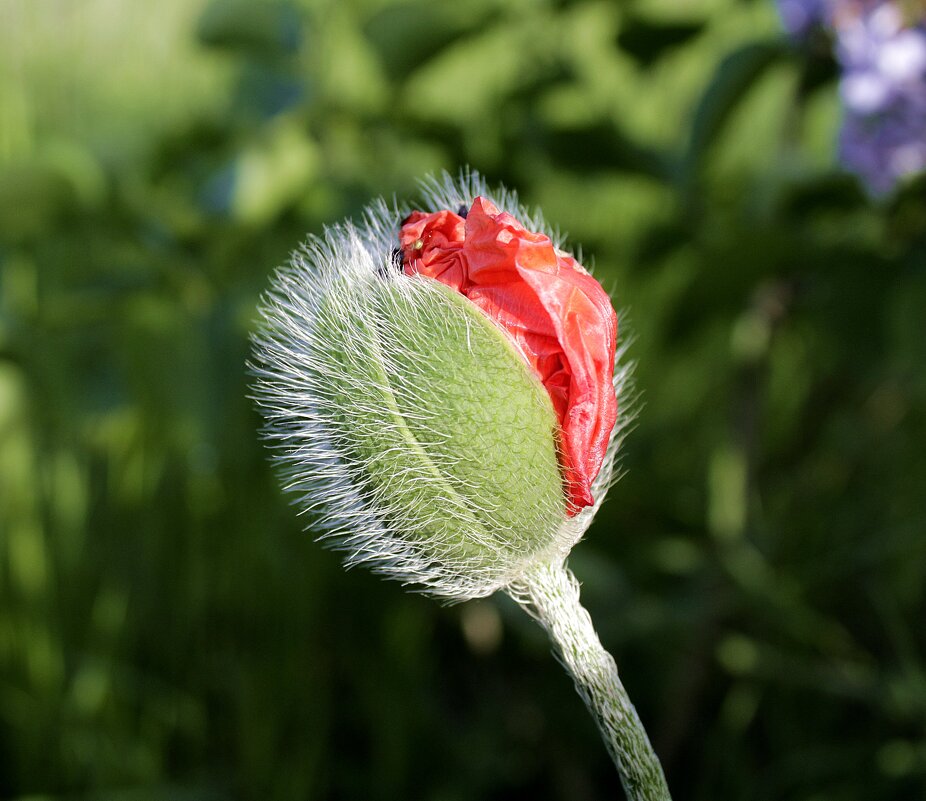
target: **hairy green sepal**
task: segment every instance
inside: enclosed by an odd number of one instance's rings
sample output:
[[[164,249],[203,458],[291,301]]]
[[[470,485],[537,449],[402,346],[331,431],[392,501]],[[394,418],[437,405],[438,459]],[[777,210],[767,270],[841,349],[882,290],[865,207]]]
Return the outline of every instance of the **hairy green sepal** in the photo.
[[[330,416],[332,432],[349,460],[362,493],[382,514],[390,528],[447,571],[480,571],[490,581],[519,569],[527,561],[551,548],[565,517],[565,498],[556,452],[557,419],[547,392],[503,332],[467,299],[438,282],[425,278],[370,277],[365,287],[334,284],[317,321],[331,347],[327,357],[333,360]]]

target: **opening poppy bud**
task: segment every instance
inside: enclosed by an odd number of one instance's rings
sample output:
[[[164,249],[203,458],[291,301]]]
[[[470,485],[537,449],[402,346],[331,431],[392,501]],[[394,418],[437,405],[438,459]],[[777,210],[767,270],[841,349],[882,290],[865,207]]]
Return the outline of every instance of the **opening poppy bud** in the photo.
[[[470,240],[469,225],[486,225],[491,203],[469,196],[467,217],[438,209],[417,232],[423,212],[406,218],[381,204],[369,210],[362,226],[336,226],[295,255],[290,266],[278,272],[262,306],[263,326],[255,338],[257,397],[287,483],[332,546],[345,551],[348,565],[361,564],[449,600],[479,597],[511,585],[533,566],[563,559],[590,522],[594,507],[576,516],[578,505],[592,502],[592,480],[596,504],[605,491],[616,445],[605,415],[594,413],[584,425],[601,451],[585,462],[575,460],[564,424],[576,404],[571,375],[600,371],[613,403],[613,328],[606,327],[605,350],[580,364],[568,363],[552,322],[553,301],[541,307],[547,328],[540,331],[536,299],[525,300],[521,319],[508,301],[517,290],[514,286],[481,284],[484,293],[460,291],[475,285],[473,247],[488,253],[502,241],[501,233],[474,228],[478,235]],[[543,235],[528,235],[521,230],[517,234],[581,288],[587,275]],[[560,294],[575,319],[569,324],[581,328],[589,302]],[[504,308],[524,324],[515,336],[497,311]],[[421,253],[420,264],[434,271],[409,269],[409,252]],[[587,498],[578,499],[576,473],[582,474]],[[457,251],[470,257],[463,270]],[[490,224],[514,226],[507,218]]]

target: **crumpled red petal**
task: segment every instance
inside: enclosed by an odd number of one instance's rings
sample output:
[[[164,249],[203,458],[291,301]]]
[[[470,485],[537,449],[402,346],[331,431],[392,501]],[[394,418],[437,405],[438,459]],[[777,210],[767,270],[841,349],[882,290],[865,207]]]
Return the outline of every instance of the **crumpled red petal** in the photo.
[[[570,516],[594,502],[590,486],[600,471],[617,414],[617,403],[612,383],[618,320],[604,289],[572,256],[556,249],[547,235],[528,231],[513,216],[501,212],[485,198],[477,197],[465,217],[446,210],[428,214],[416,210],[402,225],[400,239],[405,274],[421,274],[439,280],[469,298],[507,332],[547,389],[561,425],[559,447]]]

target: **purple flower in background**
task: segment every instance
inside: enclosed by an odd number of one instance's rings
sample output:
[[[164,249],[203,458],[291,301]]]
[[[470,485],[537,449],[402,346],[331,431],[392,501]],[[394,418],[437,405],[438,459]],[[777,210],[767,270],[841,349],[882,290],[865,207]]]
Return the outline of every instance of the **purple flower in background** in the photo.
[[[898,4],[885,0],[777,0],[784,27],[793,37],[803,40],[815,31],[828,28],[834,38],[835,54],[841,68],[840,93],[844,108],[844,119],[839,141],[840,159],[846,167],[860,176],[873,195],[885,195],[901,180],[926,170],[926,18],[905,19]]]
[[[840,157],[844,164],[863,179],[873,194],[882,195],[888,192],[902,179],[926,169],[926,21],[906,27],[899,8],[891,3],[879,3],[855,13],[848,12],[836,14],[833,21],[837,37],[836,54],[843,69],[840,92],[846,112],[840,139]]]

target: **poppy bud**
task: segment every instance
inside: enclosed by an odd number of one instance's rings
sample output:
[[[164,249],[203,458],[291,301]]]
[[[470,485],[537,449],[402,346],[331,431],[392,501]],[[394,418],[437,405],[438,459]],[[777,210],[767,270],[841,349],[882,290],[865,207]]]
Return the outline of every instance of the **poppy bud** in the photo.
[[[263,328],[256,338],[257,396],[283,471],[300,507],[317,511],[317,523],[332,546],[347,552],[347,564],[362,564],[430,593],[454,600],[482,596],[512,584],[531,566],[562,560],[584,531],[610,480],[614,417],[614,314],[603,290],[544,234],[530,234],[485,198],[448,183],[430,197],[430,224],[416,234],[415,223],[425,213],[399,214],[381,204],[369,210],[362,225],[338,225],[308,244],[276,277],[263,305]],[[485,253],[505,235],[485,228],[501,225],[520,236],[526,270],[539,264],[540,289],[518,307],[510,301],[528,284],[517,285],[513,257],[505,285],[482,282],[483,294],[460,290],[478,272],[465,229],[479,227]],[[409,253],[418,253],[429,266],[456,250],[470,257],[455,280],[433,279],[425,269],[409,270]],[[540,303],[544,281],[568,309],[570,365],[556,331],[554,302]],[[568,413],[581,400],[582,437],[570,437]],[[589,281],[600,294],[589,300],[583,292]],[[592,355],[582,354],[583,338],[593,342]],[[568,279],[546,272],[543,259]],[[462,206],[467,218],[450,211]]]

